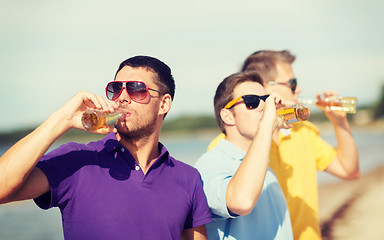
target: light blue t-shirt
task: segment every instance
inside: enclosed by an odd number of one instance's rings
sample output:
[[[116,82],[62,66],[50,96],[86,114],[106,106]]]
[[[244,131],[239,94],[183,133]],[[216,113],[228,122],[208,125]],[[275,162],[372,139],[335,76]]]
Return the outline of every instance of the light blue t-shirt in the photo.
[[[199,158],[196,164],[196,168],[200,171],[203,181],[204,189],[213,218],[213,222],[206,225],[209,240],[226,239],[238,239],[242,240],[253,239],[279,239],[284,240],[293,239],[292,228],[289,214],[286,202],[282,191],[275,175],[270,169],[267,170],[262,192],[253,210],[249,215],[239,216],[228,211],[225,200],[227,186],[229,182],[234,175],[240,165],[245,153],[228,141],[224,140],[220,140],[218,146],[207,152]]]

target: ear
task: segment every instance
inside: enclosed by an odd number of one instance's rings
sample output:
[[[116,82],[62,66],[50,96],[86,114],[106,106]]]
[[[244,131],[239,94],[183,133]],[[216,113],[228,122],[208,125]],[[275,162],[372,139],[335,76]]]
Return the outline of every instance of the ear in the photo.
[[[164,115],[169,112],[170,109],[172,104],[172,99],[170,95],[169,94],[165,94],[162,98],[162,100],[160,102],[159,111],[159,115]]]
[[[220,112],[220,116],[223,122],[227,125],[231,126],[235,125],[235,120],[233,112],[229,109],[224,109],[223,107]]]

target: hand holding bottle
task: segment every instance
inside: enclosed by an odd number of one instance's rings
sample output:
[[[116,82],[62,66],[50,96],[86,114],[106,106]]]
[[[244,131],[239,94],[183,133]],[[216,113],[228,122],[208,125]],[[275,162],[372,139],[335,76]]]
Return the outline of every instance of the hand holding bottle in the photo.
[[[312,100],[308,99],[302,99],[298,101],[305,104],[311,104],[316,106],[322,110],[327,117],[332,123],[338,125],[347,123],[347,112],[352,114],[356,113],[357,105],[357,101],[356,97],[343,97],[339,96],[337,92],[333,91],[326,91],[321,94],[316,94],[316,99]]]
[[[279,117],[277,113],[281,110],[279,109],[286,108],[287,103],[283,100],[281,96],[275,93],[272,93],[266,102],[266,107],[264,110],[264,115],[267,114],[266,111],[271,111],[271,113],[270,114],[274,116],[275,120],[274,121],[274,128],[284,128],[286,129],[291,128],[294,126],[293,125],[283,119]],[[268,107],[268,104],[272,105],[274,107]]]
[[[109,101],[105,99],[101,96],[97,95],[87,92],[82,91],[79,92],[73,97],[63,106],[58,110],[56,115],[60,117],[62,125],[66,131],[72,128],[86,130],[82,124],[81,121],[82,114],[88,109],[92,108],[93,109],[103,110],[105,112],[114,112],[114,109],[118,107],[118,102]],[[92,130],[91,132],[104,134],[115,131],[113,126],[111,127],[107,127],[96,130]]]
[[[322,94],[318,94],[316,95],[316,99],[300,99],[299,102],[305,104],[309,104],[314,105],[318,107],[324,111],[333,111],[344,112],[353,114],[356,113],[357,105],[357,98],[355,97],[344,97],[338,96],[337,92],[329,91],[327,91]]]

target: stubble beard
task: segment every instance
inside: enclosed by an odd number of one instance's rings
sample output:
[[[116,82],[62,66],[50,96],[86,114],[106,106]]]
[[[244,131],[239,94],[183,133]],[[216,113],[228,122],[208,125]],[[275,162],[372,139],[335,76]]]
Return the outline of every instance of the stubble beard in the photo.
[[[122,123],[115,126],[119,134],[122,138],[134,140],[138,140],[147,137],[151,135],[155,132],[155,128],[157,120],[159,120],[157,114],[154,118],[146,122],[141,121],[137,119],[132,123],[128,124],[127,125],[125,121],[120,122]]]

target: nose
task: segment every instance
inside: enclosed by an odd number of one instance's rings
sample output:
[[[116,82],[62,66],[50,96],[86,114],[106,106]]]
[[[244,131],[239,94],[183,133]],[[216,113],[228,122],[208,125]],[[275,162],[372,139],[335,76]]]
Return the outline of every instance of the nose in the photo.
[[[262,99],[260,99],[259,104],[257,108],[257,109],[261,110],[265,110],[264,109],[267,99],[265,99],[265,101]]]
[[[123,87],[119,96],[115,101],[119,102],[120,103],[131,103],[132,100],[131,99],[125,87]]]
[[[298,84],[295,91],[295,94],[298,94],[302,92],[302,90]]]

